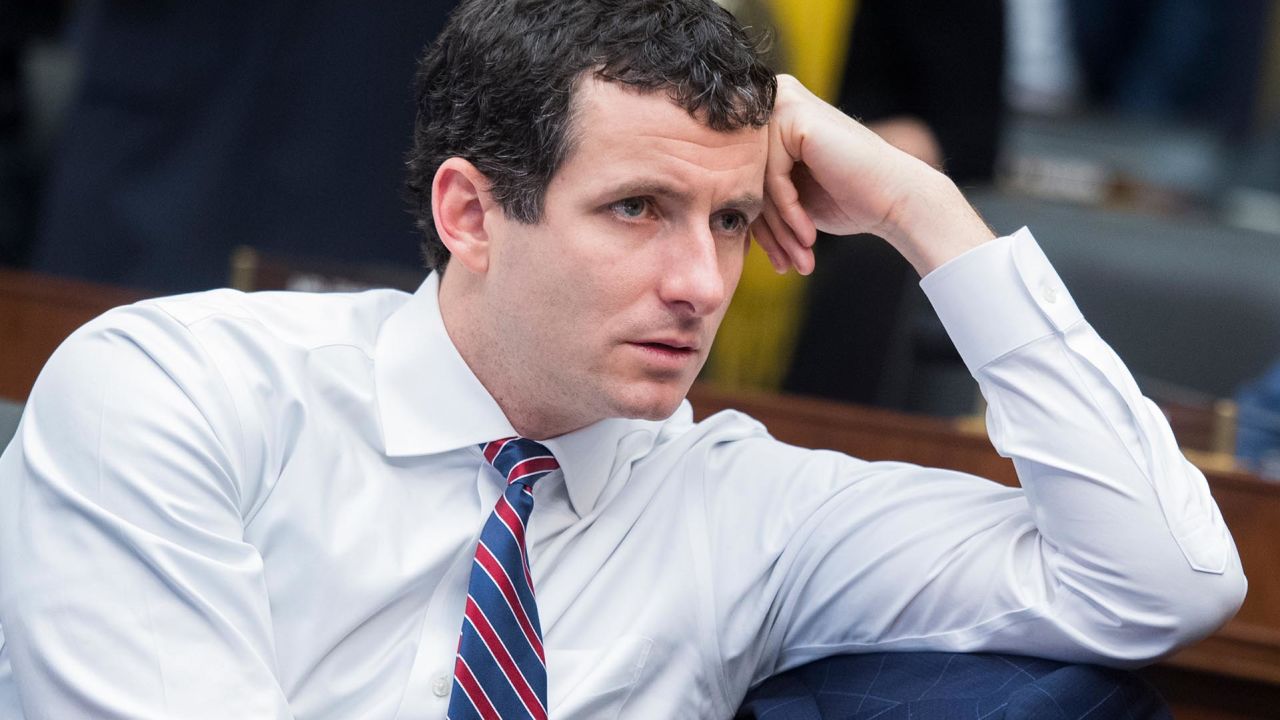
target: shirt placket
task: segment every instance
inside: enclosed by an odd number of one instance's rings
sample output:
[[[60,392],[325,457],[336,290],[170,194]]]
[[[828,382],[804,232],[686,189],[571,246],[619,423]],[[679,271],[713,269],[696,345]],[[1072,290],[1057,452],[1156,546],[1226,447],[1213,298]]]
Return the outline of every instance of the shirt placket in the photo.
[[[453,672],[475,543],[484,524],[501,493],[503,481],[476,451],[476,505],[474,509],[474,531],[465,548],[458,548],[454,553],[455,559],[437,587],[432,589],[422,620],[417,649],[402,703],[396,718],[443,718],[447,711],[452,688]]]

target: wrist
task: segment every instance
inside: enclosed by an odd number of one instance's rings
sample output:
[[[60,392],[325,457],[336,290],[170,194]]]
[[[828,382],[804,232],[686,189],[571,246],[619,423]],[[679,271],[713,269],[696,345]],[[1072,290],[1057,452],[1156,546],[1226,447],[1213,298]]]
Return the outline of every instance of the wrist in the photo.
[[[926,168],[907,184],[904,192],[886,217],[882,236],[902,254],[922,277],[953,258],[995,238],[995,234],[986,224],[952,181],[940,172]]]

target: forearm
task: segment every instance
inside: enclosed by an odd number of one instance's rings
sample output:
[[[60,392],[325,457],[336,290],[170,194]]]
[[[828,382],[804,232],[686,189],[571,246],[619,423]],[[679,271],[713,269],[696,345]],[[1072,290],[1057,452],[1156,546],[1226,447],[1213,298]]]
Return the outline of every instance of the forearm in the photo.
[[[788,576],[781,592],[801,608],[777,637],[785,654],[864,648],[998,650],[1074,660],[1124,662],[1151,659],[1200,638],[1228,619],[1242,601],[1245,583],[1235,548],[1202,476],[1182,457],[1163,417],[1139,392],[1129,372],[1087,324],[1031,236],[997,240],[949,178],[902,152],[783,75],[771,133],[766,185],[769,201],[757,238],[778,267],[808,272],[813,266],[812,242],[817,229],[834,234],[872,233],[883,237],[923,275],[922,285],[988,400],[993,443],[1018,466],[1025,496],[967,476],[920,468],[844,466],[821,491],[841,492],[796,556],[813,561]],[[850,628],[829,628],[829,606],[843,602],[858,619]]]
[[[887,216],[880,234],[910,262],[920,276],[924,277],[947,262],[996,237],[951,179],[917,160],[911,172],[903,182],[911,188],[902,192]]]
[[[1140,392],[1124,364],[1084,321],[1069,294],[1026,231],[938,270],[922,283],[988,400],[988,430],[999,453],[1014,459],[1039,534],[1044,538],[1045,574],[1063,606],[1064,617],[1104,645],[1113,641],[1141,656],[1160,653],[1204,636],[1231,616],[1242,600],[1245,585],[1235,548],[1202,475],[1182,455],[1162,414]]]
[[[1137,391],[1129,374],[1083,319],[1029,234],[986,243],[939,268],[922,283],[989,401],[989,424],[994,445],[1017,464],[1022,491],[961,473],[889,462],[865,463],[833,453],[812,453],[769,447],[744,457],[725,475],[736,478],[767,474],[760,482],[783,488],[746,525],[789,527],[781,550],[743,541],[738,517],[720,541],[735,567],[758,568],[754,576],[779,594],[764,597],[755,620],[769,626],[753,680],[826,654],[880,650],[1004,652],[1078,662],[1126,665],[1150,661],[1196,641],[1229,619],[1242,601],[1245,583],[1235,548],[1202,476],[1182,457],[1162,416]],[[771,622],[769,613],[780,606],[789,609],[782,622]]]

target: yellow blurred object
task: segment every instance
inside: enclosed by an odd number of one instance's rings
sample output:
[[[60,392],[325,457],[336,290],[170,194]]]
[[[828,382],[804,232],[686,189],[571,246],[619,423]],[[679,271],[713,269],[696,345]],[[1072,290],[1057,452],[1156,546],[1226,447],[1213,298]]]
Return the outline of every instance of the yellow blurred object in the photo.
[[[741,281],[720,330],[702,378],[723,387],[751,389],[778,390],[790,361],[800,323],[805,291],[804,278],[792,272],[785,275],[776,274],[764,253],[753,243],[747,257]],[[776,20],[779,41],[789,65],[778,69],[793,74],[815,93],[830,101],[837,94],[856,2],[852,0],[765,0],[763,9]]]
[[[702,378],[719,386],[727,388],[776,389],[781,385],[799,329],[799,312],[803,304],[804,278],[793,272],[783,276],[776,273],[764,252],[753,241],[748,252],[741,280],[730,307],[722,323]]]
[[[857,4],[855,0],[765,0],[774,17],[791,65],[787,71],[794,75],[812,91],[830,102],[834,102],[837,95],[855,9]]]

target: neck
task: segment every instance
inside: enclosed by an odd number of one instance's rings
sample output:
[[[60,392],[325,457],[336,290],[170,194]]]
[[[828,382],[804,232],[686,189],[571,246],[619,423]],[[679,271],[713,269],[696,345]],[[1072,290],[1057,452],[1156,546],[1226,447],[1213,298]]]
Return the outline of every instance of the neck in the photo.
[[[523,364],[503,348],[492,325],[486,320],[494,315],[484,309],[479,284],[469,281],[463,268],[454,268],[441,278],[438,303],[446,333],[467,366],[494,400],[520,436],[534,440],[544,440],[582,428],[591,422],[573,416],[552,403],[540,402],[529,389],[538,387],[538,378],[523,377]]]

